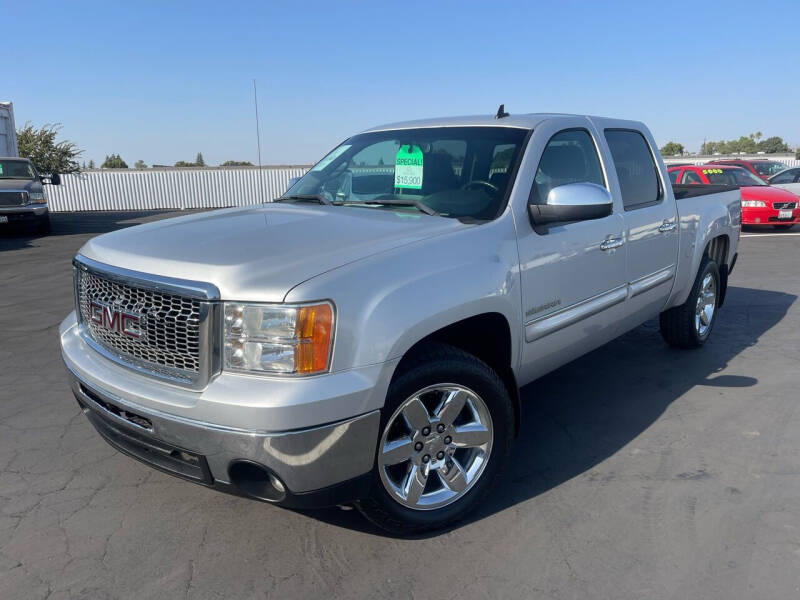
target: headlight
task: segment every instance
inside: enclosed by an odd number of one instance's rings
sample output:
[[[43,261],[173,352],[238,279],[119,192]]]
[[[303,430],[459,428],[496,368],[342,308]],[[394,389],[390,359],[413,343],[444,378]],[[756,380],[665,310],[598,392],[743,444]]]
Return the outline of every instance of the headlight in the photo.
[[[328,370],[331,352],[334,321],[333,305],[328,302],[300,305],[224,303],[224,369],[238,372],[308,375]]]
[[[47,202],[47,198],[44,192],[30,192],[29,197],[28,204],[39,204]]]
[[[741,204],[743,208],[744,207],[766,207],[766,205],[764,201],[754,200],[742,200]]]

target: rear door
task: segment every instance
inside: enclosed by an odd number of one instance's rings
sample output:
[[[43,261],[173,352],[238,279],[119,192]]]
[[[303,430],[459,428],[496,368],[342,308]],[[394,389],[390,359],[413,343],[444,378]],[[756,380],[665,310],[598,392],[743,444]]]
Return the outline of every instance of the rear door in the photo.
[[[668,193],[670,182],[662,177],[663,171],[654,151],[655,143],[638,130],[621,128],[605,128],[604,138],[614,163],[615,168],[611,178],[612,189],[622,198],[625,236],[627,252],[627,277],[630,288],[630,299],[629,316],[634,320],[643,320],[658,313],[666,303],[671,290],[675,274],[679,240],[677,207],[672,194]],[[682,176],[691,172],[688,168]]]

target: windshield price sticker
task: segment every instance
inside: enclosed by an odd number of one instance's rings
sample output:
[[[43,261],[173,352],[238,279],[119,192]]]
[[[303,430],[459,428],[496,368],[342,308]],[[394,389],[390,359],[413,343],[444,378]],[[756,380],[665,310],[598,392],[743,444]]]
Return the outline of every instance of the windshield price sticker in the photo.
[[[723,173],[723,169],[718,169],[714,168],[716,169],[703,169],[702,172],[704,174],[716,174]]]
[[[412,189],[418,190],[422,188],[423,176],[423,154],[421,148],[415,145],[402,145],[397,153],[395,160],[395,180],[394,184],[395,188]]]

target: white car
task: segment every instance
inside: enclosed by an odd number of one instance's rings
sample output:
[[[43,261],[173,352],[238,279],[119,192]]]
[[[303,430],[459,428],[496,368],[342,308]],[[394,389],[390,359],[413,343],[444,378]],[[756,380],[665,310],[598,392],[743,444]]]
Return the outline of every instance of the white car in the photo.
[[[774,175],[768,179],[768,184],[785,189],[799,196],[800,196],[800,167],[796,167],[792,168],[789,168]]]

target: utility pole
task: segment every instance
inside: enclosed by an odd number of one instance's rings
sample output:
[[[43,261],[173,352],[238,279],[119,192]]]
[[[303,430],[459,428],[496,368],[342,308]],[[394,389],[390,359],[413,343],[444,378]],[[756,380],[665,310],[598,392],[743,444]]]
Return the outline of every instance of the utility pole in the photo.
[[[258,169],[259,187],[261,195],[261,201],[262,203],[266,201],[265,197],[263,177],[262,169],[261,156],[260,131],[257,95],[256,81],[254,77],[253,82],[254,102],[255,112],[257,145],[258,161]]]

